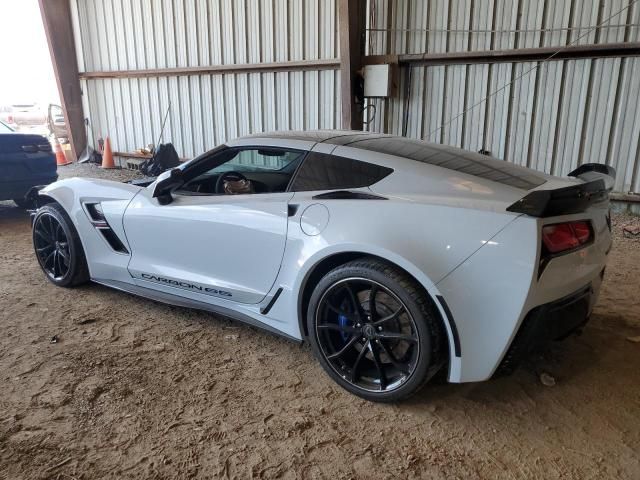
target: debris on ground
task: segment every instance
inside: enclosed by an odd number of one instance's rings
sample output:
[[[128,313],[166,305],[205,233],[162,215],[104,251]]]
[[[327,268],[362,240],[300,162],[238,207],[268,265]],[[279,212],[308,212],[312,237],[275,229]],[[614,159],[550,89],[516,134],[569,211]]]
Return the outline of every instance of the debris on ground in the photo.
[[[546,386],[548,387],[552,387],[556,385],[556,381],[554,377],[550,374],[546,372],[542,372],[539,377],[541,383]]]
[[[627,340],[633,343],[640,343],[640,336],[634,336],[630,337],[627,337]]]
[[[55,335],[51,337],[50,342],[50,343],[54,344],[59,342],[59,338],[58,335]]]
[[[627,238],[633,238],[640,237],[640,224],[627,224],[623,226],[623,235]]]

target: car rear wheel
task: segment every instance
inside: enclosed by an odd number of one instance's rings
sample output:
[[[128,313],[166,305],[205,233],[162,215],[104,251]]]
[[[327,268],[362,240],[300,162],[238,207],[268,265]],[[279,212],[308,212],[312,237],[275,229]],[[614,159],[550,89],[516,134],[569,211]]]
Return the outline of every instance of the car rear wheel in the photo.
[[[71,287],[87,282],[89,278],[88,269],[84,252],[77,232],[66,212],[58,204],[47,204],[38,210],[34,218],[32,235],[35,252],[39,263],[48,280],[56,285],[64,287]]]
[[[437,313],[422,288],[402,270],[378,260],[365,258],[347,263],[334,269],[321,279],[311,296],[307,319],[309,339],[315,354],[323,367],[332,378],[349,392],[371,401],[390,402],[406,398],[420,389],[442,364],[442,331]]]

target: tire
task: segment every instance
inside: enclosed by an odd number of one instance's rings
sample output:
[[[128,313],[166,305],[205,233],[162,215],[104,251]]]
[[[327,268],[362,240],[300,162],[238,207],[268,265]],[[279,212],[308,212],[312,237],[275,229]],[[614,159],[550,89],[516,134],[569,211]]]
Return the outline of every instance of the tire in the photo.
[[[31,209],[35,207],[34,203],[31,201],[27,200],[23,198],[15,198],[16,199],[13,199],[14,203],[20,208],[25,209]]]
[[[438,313],[424,289],[412,278],[401,269],[377,259],[365,257],[339,266],[324,276],[317,285],[311,297],[307,314],[309,340],[315,356],[329,376],[349,392],[370,401],[381,402],[393,402],[405,399],[418,391],[442,366],[445,355],[444,335]]]
[[[89,280],[89,273],[85,255],[79,236],[70,218],[60,205],[52,203],[44,206],[37,211],[33,221],[32,237],[34,246],[34,250],[40,266],[48,280],[59,287],[73,287],[85,283]]]

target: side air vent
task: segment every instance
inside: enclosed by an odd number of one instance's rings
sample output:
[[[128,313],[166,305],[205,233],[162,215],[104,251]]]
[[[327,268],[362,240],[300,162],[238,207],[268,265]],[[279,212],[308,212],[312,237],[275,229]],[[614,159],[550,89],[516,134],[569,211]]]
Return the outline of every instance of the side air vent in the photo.
[[[112,249],[118,252],[128,254],[129,252],[119,238],[111,228],[107,226],[108,227],[99,227],[98,230],[100,232]]]
[[[113,250],[120,253],[129,254],[129,252],[117,235],[109,225],[105,217],[100,203],[85,203],[84,205],[88,216],[92,224],[100,233]]]

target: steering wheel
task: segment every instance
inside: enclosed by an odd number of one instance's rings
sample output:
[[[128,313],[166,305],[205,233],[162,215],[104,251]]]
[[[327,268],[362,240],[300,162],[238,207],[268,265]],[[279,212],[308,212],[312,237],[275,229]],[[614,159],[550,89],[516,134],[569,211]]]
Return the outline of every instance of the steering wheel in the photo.
[[[247,181],[247,179],[242,173],[235,171],[227,171],[227,172],[220,174],[216,182],[215,188],[215,192],[219,194],[225,194],[224,187],[224,181],[238,181],[243,180]]]

